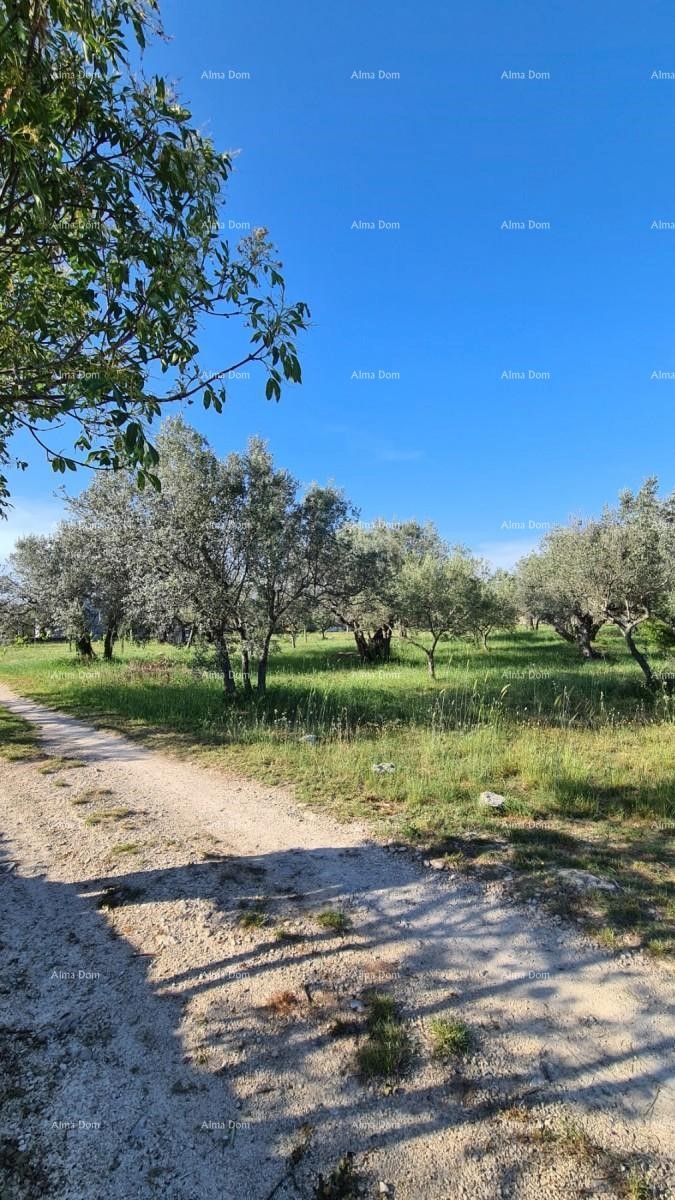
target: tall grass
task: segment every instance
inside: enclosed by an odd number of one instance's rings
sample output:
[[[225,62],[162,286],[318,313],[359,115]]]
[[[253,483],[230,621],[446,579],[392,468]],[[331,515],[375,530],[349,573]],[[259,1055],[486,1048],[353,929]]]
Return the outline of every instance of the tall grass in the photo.
[[[327,804],[341,817],[371,817],[399,836],[466,848],[471,856],[482,855],[486,844],[512,844],[518,864],[540,873],[550,854],[541,831],[546,830],[558,858],[575,865],[622,874],[628,888],[644,888],[645,905],[663,904],[675,919],[672,889],[673,834],[675,830],[675,750],[673,697],[647,692],[620,639],[604,633],[605,660],[582,664],[572,649],[547,632],[522,631],[494,638],[489,654],[465,643],[442,646],[436,681],[429,680],[423,662],[402,642],[389,665],[361,668],[348,636],[302,639],[294,650],[285,638],[276,644],[267,696],[228,702],[207,654],[161,646],[120,646],[114,663],[79,664],[64,645],[13,646],[0,652],[0,677],[25,695],[140,737],[150,743],[274,783],[292,783],[302,798]],[[500,814],[480,806],[479,795],[485,788],[502,793],[508,802]],[[375,774],[372,766],[383,761],[395,764],[392,773]],[[673,668],[664,660],[654,665],[665,673]],[[551,840],[554,828],[569,840]],[[641,870],[626,867],[643,856]]]

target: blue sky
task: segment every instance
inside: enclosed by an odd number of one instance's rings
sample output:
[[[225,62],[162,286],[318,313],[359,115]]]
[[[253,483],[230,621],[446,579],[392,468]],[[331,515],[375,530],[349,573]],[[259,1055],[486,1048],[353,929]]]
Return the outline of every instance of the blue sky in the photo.
[[[239,149],[222,220],[268,228],[280,249],[290,296],[310,303],[314,328],[300,340],[305,384],[286,391],[279,406],[264,401],[262,375],[234,383],[222,418],[190,408],[188,415],[223,453],[243,446],[252,432],[266,436],[276,457],[303,481],[333,479],[344,487],[365,517],[434,519],[444,535],[508,564],[529,548],[545,525],[594,510],[654,472],[668,491],[675,486],[672,451],[675,392],[675,78],[652,78],[654,71],[675,73],[675,15],[666,1],[618,2],[463,0],[450,6],[427,0],[346,0],[332,8],[306,0],[230,6],[219,0],[163,0],[163,24],[171,40],[152,46],[146,66],[174,80],[198,123],[222,149]],[[35,458],[29,473],[13,480],[16,510],[0,533],[0,554],[19,531],[48,528],[59,508],[51,498],[55,477]],[[231,360],[219,329],[205,329],[202,366],[216,369]]]

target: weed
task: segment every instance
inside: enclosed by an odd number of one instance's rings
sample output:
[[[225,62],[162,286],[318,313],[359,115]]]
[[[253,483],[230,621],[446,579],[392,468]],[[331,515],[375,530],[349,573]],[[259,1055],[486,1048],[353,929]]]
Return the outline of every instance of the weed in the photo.
[[[278,926],[274,931],[274,939],[279,942],[290,944],[298,943],[304,940],[302,935],[296,932],[291,931],[282,926]]]
[[[362,1023],[354,1019],[347,1019],[338,1017],[330,1025],[328,1032],[331,1037],[338,1038],[360,1035],[363,1031],[363,1027]]]
[[[238,917],[237,922],[242,928],[256,928],[264,926],[268,921],[268,914],[259,906],[244,910]]]
[[[38,768],[40,774],[46,775],[56,773],[62,770],[85,768],[87,764],[83,761],[78,759],[65,756],[52,757],[45,765]]]
[[[68,788],[71,786],[70,783],[65,780],[61,779],[56,779],[52,782],[54,787],[63,788]]]
[[[558,1138],[561,1144],[578,1158],[584,1160],[589,1160],[597,1156],[597,1147],[586,1130],[573,1120],[566,1119],[561,1124],[558,1134]]]
[[[324,909],[315,916],[316,923],[322,928],[337,934],[344,934],[351,926],[351,920],[345,913],[340,910],[330,909]]]
[[[435,1017],[428,1023],[434,1056],[441,1059],[468,1054],[473,1048],[475,1040],[472,1032],[467,1025],[461,1021],[451,1018]]]
[[[72,799],[71,803],[76,804],[82,804],[89,803],[95,800],[109,797],[114,794],[113,790],[109,788],[91,788],[79,793],[77,797]]]
[[[625,1196],[626,1200],[650,1200],[653,1196],[653,1191],[642,1169],[638,1167],[632,1167],[625,1181]]]
[[[349,1151],[325,1179],[320,1173],[312,1200],[358,1200],[363,1194],[362,1186],[354,1167],[353,1154]]]
[[[114,855],[137,854],[141,852],[142,848],[141,844],[128,842],[129,843],[120,843],[110,848],[110,853]]]
[[[371,1080],[378,1077],[388,1079],[400,1075],[408,1064],[411,1052],[411,1043],[409,1035],[404,1025],[399,1018],[395,1002],[391,997],[378,993],[373,993],[367,999],[367,1026],[368,1038],[357,1052],[357,1064],[359,1073],[364,1080]]]
[[[300,1003],[298,996],[290,990],[285,990],[272,994],[265,1003],[264,1007],[268,1009],[277,1016],[287,1017],[291,1016]]]
[[[115,885],[106,888],[101,896],[98,898],[96,906],[99,909],[112,909],[136,902],[144,895],[143,890],[139,888],[125,885]]]
[[[95,826],[112,821],[118,821],[132,815],[132,810],[122,807],[117,807],[109,809],[101,809],[92,813],[85,818],[85,824],[88,826]]]

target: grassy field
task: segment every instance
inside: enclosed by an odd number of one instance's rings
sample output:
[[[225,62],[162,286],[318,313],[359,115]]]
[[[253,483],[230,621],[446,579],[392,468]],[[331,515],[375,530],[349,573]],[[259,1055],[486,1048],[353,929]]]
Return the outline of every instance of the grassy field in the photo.
[[[340,818],[368,817],[388,836],[408,840],[447,858],[454,871],[515,872],[516,887],[589,927],[606,944],[642,945],[661,957],[675,954],[675,700],[665,695],[650,696],[618,637],[604,633],[605,660],[582,665],[571,648],[546,630],[494,636],[489,654],[466,643],[449,643],[440,650],[436,682],[429,680],[419,654],[399,641],[390,665],[363,669],[350,639],[342,635],[277,642],[266,698],[225,704],[220,681],[202,654],[163,646],[119,647],[115,663],[78,664],[65,645],[16,646],[0,651],[0,678],[21,693],[139,737],[151,744],[272,783],[292,783],[303,800],[327,804]],[[580,896],[561,885],[555,867],[583,868],[620,883],[619,891]],[[504,794],[508,804],[498,812],[482,809],[477,798],[485,788]],[[377,774],[374,764],[394,763],[393,772]],[[673,672],[673,663],[655,661],[656,669]]]

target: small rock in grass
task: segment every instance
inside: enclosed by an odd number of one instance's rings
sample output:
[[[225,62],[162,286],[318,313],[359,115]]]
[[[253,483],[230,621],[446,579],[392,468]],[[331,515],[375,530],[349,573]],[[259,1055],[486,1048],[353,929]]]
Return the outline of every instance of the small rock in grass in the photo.
[[[443,870],[447,868],[447,861],[443,858],[433,858],[428,860],[427,861],[427,865],[431,868],[435,870]]]
[[[489,791],[485,791],[480,794],[479,801],[482,805],[494,808],[501,808],[505,803],[505,798],[503,795]]]
[[[317,735],[311,734],[305,734],[300,739],[301,742],[309,745],[313,745],[317,744],[318,740]]]
[[[384,762],[373,764],[372,769],[374,773],[391,773],[395,771],[395,764],[391,762]]]
[[[587,871],[573,868],[560,868],[556,873],[563,882],[567,883],[579,891],[585,892],[597,890],[604,891],[620,891],[618,884],[610,880],[599,877]]]

